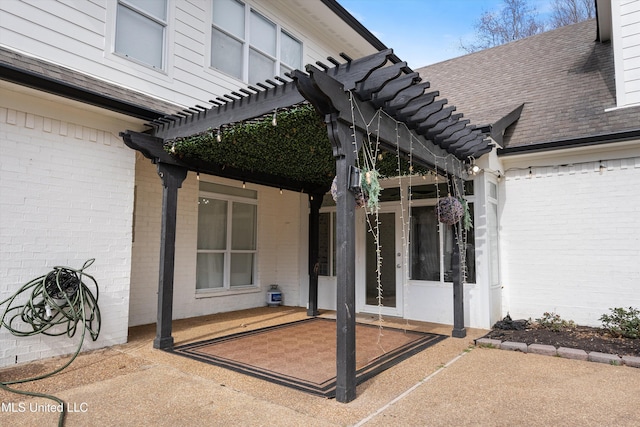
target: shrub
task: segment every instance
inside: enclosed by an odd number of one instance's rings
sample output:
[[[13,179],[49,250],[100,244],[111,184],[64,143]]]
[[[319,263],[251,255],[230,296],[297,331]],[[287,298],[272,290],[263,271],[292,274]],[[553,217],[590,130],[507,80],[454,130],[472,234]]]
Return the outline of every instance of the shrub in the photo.
[[[622,337],[636,339],[640,338],[640,310],[630,307],[628,310],[621,308],[610,308],[611,313],[610,315],[604,314],[600,318],[604,328],[614,337]]]
[[[575,323],[571,320],[566,320],[562,319],[560,315],[554,312],[545,312],[542,317],[535,320],[539,328],[548,329],[557,332],[566,329],[575,328]]]

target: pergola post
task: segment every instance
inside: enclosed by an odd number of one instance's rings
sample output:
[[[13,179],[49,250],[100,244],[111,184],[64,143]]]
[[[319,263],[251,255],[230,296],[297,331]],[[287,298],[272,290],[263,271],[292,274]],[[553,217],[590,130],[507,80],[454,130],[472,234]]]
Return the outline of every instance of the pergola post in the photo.
[[[318,265],[320,232],[319,228],[320,208],[322,204],[323,194],[316,193],[309,195],[310,206],[309,221],[309,288],[307,312],[307,316],[316,316],[319,314],[318,307]]]
[[[166,350],[173,348],[172,323],[175,248],[178,191],[187,175],[187,169],[182,167],[159,162],[157,166],[158,174],[162,180],[163,186],[161,234],[159,269],[158,300],[156,334],[153,344],[154,348]]]
[[[355,163],[356,149],[348,138],[349,132],[349,127],[337,120],[336,115],[328,115],[327,123],[334,147],[339,148],[335,151],[337,183],[336,218],[336,235],[339,240],[336,243],[337,292],[336,317],[337,334],[336,339],[337,348],[336,353],[336,401],[346,403],[356,399],[356,365],[355,270],[355,199],[350,190],[350,172]]]
[[[460,244],[463,242],[462,221],[452,229],[455,234],[452,257],[453,302],[454,326],[452,332],[452,336],[458,338],[462,338],[466,337],[466,330],[464,324],[464,287],[463,283],[464,273],[462,269],[461,250]],[[462,180],[452,176],[451,179],[457,180],[457,187],[461,189],[465,187]]]

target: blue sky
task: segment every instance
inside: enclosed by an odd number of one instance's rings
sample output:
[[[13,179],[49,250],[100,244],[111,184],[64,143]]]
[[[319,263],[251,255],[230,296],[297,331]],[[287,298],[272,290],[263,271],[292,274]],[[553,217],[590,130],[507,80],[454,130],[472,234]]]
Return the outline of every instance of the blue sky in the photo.
[[[339,0],[337,1],[388,47],[393,49],[398,57],[414,69],[465,54],[459,47],[461,39],[465,41],[473,40],[477,19],[486,11],[499,11],[503,0]],[[547,19],[553,0],[529,0],[530,6],[538,11],[538,18]]]

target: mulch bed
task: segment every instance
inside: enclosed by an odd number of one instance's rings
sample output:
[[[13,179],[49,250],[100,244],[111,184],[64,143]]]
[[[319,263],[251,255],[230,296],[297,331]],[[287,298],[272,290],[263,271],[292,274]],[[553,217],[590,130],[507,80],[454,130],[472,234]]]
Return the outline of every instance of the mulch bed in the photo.
[[[612,336],[602,329],[593,327],[581,326],[555,331],[548,329],[531,327],[521,330],[506,330],[494,328],[484,337],[503,341],[522,342],[528,344],[541,344],[552,345],[556,347],[564,347],[581,349],[587,352],[598,352],[612,354],[616,354],[620,356],[635,356],[640,357],[640,339],[617,338]]]

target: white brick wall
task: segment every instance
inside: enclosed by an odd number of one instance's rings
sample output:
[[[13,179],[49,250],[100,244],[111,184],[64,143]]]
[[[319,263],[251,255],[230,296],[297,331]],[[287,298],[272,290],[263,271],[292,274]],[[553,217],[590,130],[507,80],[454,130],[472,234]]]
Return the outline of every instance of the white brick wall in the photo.
[[[600,173],[600,162],[596,161],[570,166],[532,168],[531,178],[528,169],[507,172],[500,201],[502,208],[500,215],[501,263],[506,310],[515,318],[540,318],[544,312],[557,312],[562,318],[582,324],[600,326],[599,318],[613,307],[640,307],[640,160],[640,156],[624,159],[604,161],[605,169]]]
[[[201,294],[196,296],[195,290],[198,182],[194,173],[189,173],[178,194],[178,204],[173,319],[184,318],[214,313],[238,310],[266,305],[266,293],[271,283],[278,283],[283,292],[286,305],[299,305],[300,274],[298,268],[300,262],[301,244],[299,234],[302,217],[306,218],[307,212],[301,213],[301,199],[308,196],[285,191],[281,195],[278,189],[247,184],[247,188],[258,190],[258,264],[257,281],[260,287],[254,292],[231,295],[205,297]],[[158,280],[162,187],[154,165],[149,160],[139,156],[136,165],[135,239],[132,255],[131,295],[129,319],[131,326],[156,322]],[[232,186],[241,186],[240,182],[202,175],[201,179]]]
[[[117,132],[128,126],[110,115],[102,116],[71,107],[66,103],[56,103],[0,88],[0,278],[0,301],[12,295],[25,283],[48,272],[57,264],[79,269],[88,258],[97,259],[86,273],[94,276],[100,288],[99,303],[102,314],[102,329],[97,343],[86,338],[84,348],[94,348],[126,342],[129,304],[129,288],[134,167],[134,152],[124,146]],[[79,338],[37,336],[17,339],[4,328],[0,328],[0,366],[23,362],[75,351]]]

